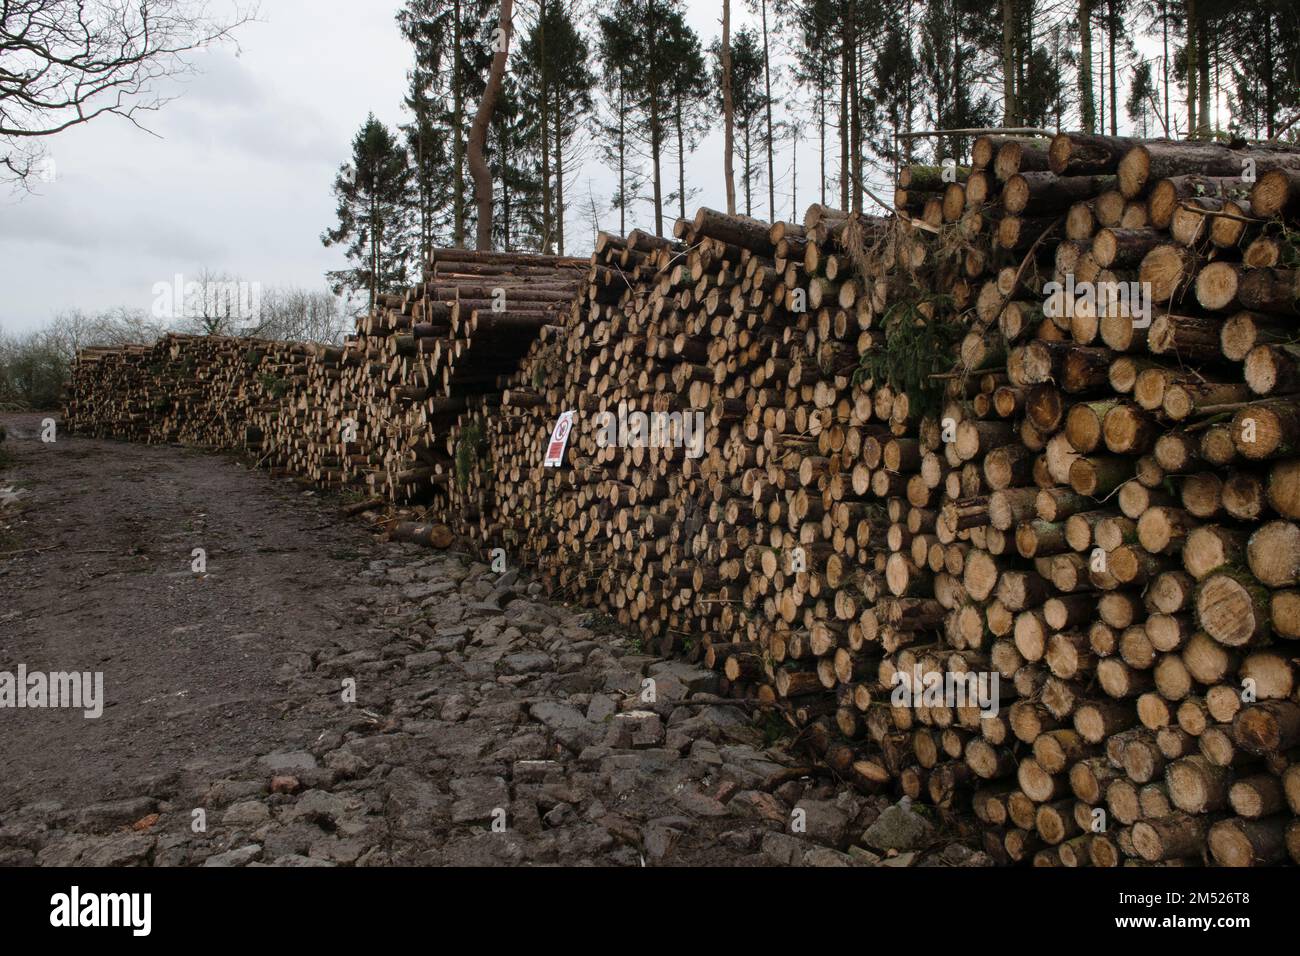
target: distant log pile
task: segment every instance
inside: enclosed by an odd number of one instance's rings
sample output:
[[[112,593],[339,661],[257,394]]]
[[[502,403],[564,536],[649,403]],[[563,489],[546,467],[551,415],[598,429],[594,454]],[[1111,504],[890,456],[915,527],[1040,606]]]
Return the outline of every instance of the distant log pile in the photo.
[[[451,481],[452,461],[439,438],[473,397],[494,390],[498,378],[514,369],[532,341],[551,323],[565,324],[585,269],[585,259],[437,250],[422,282],[402,295],[381,295],[379,309],[358,321],[356,333],[341,346],[268,341],[237,337],[169,335],[154,346],[84,349],[72,370],[67,409],[68,424],[82,434],[247,450],[276,474],[398,505],[426,502],[431,491]]]
[[[970,168],[904,167],[890,217],[874,218],[813,206],[803,222],[767,224],[703,209],[670,239],[601,236],[590,262],[439,251],[427,282],[367,320],[344,348],[177,338],[153,350],[88,351],[74,370],[68,419],[85,433],[252,448],[278,469],[401,504],[406,538],[428,540],[427,516],[542,573],[556,596],[602,609],[668,651],[689,653],[722,672],[725,688],[778,706],[837,774],[869,792],[903,792],[955,816],[979,818],[987,849],[1000,860],[1071,866],[1300,863],[1300,701],[1293,640],[1300,638],[1300,247],[1300,151],[1066,134],[1053,138],[981,137]],[[562,467],[544,465],[552,428],[563,411],[577,413]],[[492,313],[496,278],[519,280]],[[339,419],[356,419],[355,442],[339,442]],[[282,396],[268,393],[263,377],[288,382]]]

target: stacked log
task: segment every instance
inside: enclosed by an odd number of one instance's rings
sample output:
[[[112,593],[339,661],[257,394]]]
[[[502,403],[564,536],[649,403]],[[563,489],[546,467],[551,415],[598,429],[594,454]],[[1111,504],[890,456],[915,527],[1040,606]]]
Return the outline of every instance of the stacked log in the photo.
[[[1063,866],[1300,861],[1300,703],[1290,642],[1300,635],[1300,393],[1296,368],[1298,152],[1066,134],[1052,138],[982,136],[969,168],[905,167],[890,216],[880,219],[813,206],[802,223],[767,224],[703,209],[671,238],[601,236],[589,263],[439,252],[422,287],[386,301],[336,355],[270,342],[249,369],[229,347],[173,339],[162,377],[149,350],[87,353],[76,368],[69,414],[100,434],[229,444],[243,422],[258,422],[259,453],[278,468],[422,509],[397,512],[416,541],[433,515],[491,554],[536,568],[555,596],[600,609],[665,652],[685,652],[719,670],[725,692],[755,696],[785,714],[833,771],[869,792],[902,792],[959,821],[974,815],[997,859]],[[562,467],[544,464],[552,426],[568,411],[575,424]],[[486,284],[505,275],[518,280],[494,314]],[[340,416],[356,418],[359,439],[342,448],[332,432]],[[276,405],[260,383],[271,371],[291,389]],[[150,408],[164,384],[179,396],[173,412]],[[174,367],[191,356],[205,372],[196,376]]]
[[[1168,179],[1140,183],[1123,172],[1164,146],[1067,135],[1045,145],[1052,171],[1024,173],[976,168],[966,177],[967,211],[998,223],[989,240],[975,239],[968,276],[980,284],[941,418],[921,420],[921,483],[938,490],[892,504],[923,535],[933,513],[933,535],[919,541],[892,527],[886,583],[894,600],[938,602],[943,622],[902,638],[919,653],[886,661],[932,676],[993,668],[1006,686],[1007,711],[983,720],[952,706],[892,710],[893,728],[873,734],[884,753],[895,730],[907,732],[917,770],[898,776],[905,790],[919,792],[923,779],[937,803],[956,793],[990,826],[985,844],[1004,858],[1067,866],[1208,859],[1226,865],[1277,863],[1300,850],[1295,797],[1286,798],[1296,717],[1295,662],[1285,643],[1300,624],[1293,598],[1300,568],[1293,410],[1297,405],[1286,329],[1297,313],[1296,274],[1253,264],[1246,252],[1259,236],[1285,235],[1284,224],[1252,218],[1250,198],[1262,190],[1281,197],[1269,211],[1290,209],[1292,154],[1250,154],[1256,164],[1274,166],[1253,188],[1222,176],[1215,197],[1177,203],[1164,228],[1153,227],[1157,202],[1201,188]],[[1076,284],[1133,281],[1149,284],[1154,306],[1149,324],[1129,300],[1074,299]],[[1031,211],[1045,216],[1030,229],[1048,240],[1033,246],[1020,219]],[[1217,146],[1204,148],[1218,170],[1229,164]],[[1005,157],[1005,143],[984,153]]]
[[[66,416],[71,429],[89,435],[245,449],[276,474],[398,505],[444,508],[453,462],[443,449],[443,434],[472,397],[492,393],[546,325],[568,311],[586,263],[574,258],[487,253],[436,249],[421,282],[401,295],[380,295],[377,309],[358,320],[356,331],[342,345],[278,342],[245,337],[168,335],[153,346],[83,349],[71,371]]]

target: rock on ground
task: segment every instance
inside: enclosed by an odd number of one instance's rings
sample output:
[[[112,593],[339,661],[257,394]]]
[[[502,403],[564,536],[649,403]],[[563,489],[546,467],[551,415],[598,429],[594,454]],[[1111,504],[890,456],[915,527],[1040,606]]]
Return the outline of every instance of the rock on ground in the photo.
[[[716,674],[683,661],[656,659],[582,609],[545,602],[539,586],[516,568],[499,575],[473,555],[376,542],[360,523],[336,519],[336,504],[225,457],[182,448],[135,445],[63,436],[50,445],[35,439],[40,416],[5,416],[15,460],[0,480],[24,488],[22,515],[5,522],[0,551],[0,621],[5,659],[35,668],[103,672],[105,707],[97,721],[68,710],[8,711],[0,745],[0,865],[318,866],[591,864],[860,866],[880,863],[879,844],[911,849],[920,839],[877,836],[895,821],[883,798],[862,798],[824,781],[785,781],[783,770],[806,762],[766,743],[747,706],[715,701]],[[193,548],[206,551],[206,572],[191,570]],[[975,866],[969,853],[944,864]]]

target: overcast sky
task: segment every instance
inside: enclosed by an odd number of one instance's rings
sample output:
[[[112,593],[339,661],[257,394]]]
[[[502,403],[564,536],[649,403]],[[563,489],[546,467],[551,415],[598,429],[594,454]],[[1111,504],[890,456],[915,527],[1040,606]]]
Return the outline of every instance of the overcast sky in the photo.
[[[37,328],[62,309],[151,308],[153,284],[181,274],[189,281],[206,268],[270,286],[284,283],[323,289],[325,270],[343,266],[342,252],[323,247],[318,236],[334,222],[333,177],[349,152],[351,138],[370,111],[392,126],[403,120],[402,101],[411,54],[394,21],[401,0],[261,0],[259,19],[238,31],[239,48],[218,48],[195,57],[200,73],[185,80],[178,98],[144,121],[155,136],[110,116],[46,140],[55,180],[38,184],[36,195],[0,195],[0,331],[17,332]],[[693,162],[687,176],[702,188],[694,203],[717,202],[722,193],[720,163],[713,156]],[[692,3],[691,20],[706,42],[717,32],[718,2]],[[588,174],[598,197],[608,198],[612,179],[590,161],[576,192],[585,197]],[[573,249],[590,250],[589,226],[576,220],[568,230]],[[644,208],[636,225],[653,224]]]
[[[63,309],[151,308],[154,283],[196,279],[205,268],[269,286],[325,287],[324,271],[344,266],[342,250],[323,248],[319,236],[336,221],[331,186],[339,165],[349,157],[351,139],[370,111],[392,127],[405,120],[401,104],[411,57],[394,19],[402,0],[260,0],[259,20],[238,30],[238,47],[221,47],[195,56],[198,74],[186,78],[176,99],[145,120],[153,135],[111,115],[45,140],[55,173],[54,182],[38,183],[36,195],[0,195],[0,332],[36,329]],[[777,152],[777,216],[799,215],[817,196],[817,144],[810,111],[784,102],[776,112],[778,121],[792,110],[810,124],[799,157],[797,206],[791,202],[790,148]],[[722,176],[722,133],[713,131],[688,160],[689,212],[702,204],[726,208]],[[616,184],[613,175],[591,156],[568,194],[585,206],[589,190],[606,206]],[[687,0],[688,18],[706,47],[719,32],[720,0]],[[591,249],[591,225],[584,208],[571,208],[567,225],[568,251],[583,254]],[[632,212],[627,226],[653,228],[653,208],[644,202]],[[733,0],[734,29],[754,20],[743,0]],[[757,186],[753,215],[767,218],[766,185]],[[618,217],[607,213],[600,227],[617,232]],[[675,159],[668,157],[667,177],[676,180]],[[785,70],[785,60],[774,58],[775,73]]]

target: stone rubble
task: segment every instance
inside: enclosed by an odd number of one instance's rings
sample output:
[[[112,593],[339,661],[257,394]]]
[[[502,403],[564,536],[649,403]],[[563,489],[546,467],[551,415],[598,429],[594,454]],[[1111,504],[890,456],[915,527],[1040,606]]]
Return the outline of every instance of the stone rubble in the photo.
[[[389,544],[364,574],[350,622],[321,636],[318,647],[292,649],[278,675],[288,712],[310,715],[320,728],[314,741],[219,767],[196,761],[141,785],[136,796],[79,808],[46,801],[23,806],[0,819],[0,865],[315,866],[450,865],[780,865],[789,866],[990,865],[988,857],[963,846],[914,809],[859,795],[831,780],[785,779],[802,762],[781,743],[770,747],[750,707],[715,698],[715,673],[680,660],[661,660],[645,654],[587,612],[547,604],[517,570],[501,575],[462,555]],[[356,703],[343,700],[349,682],[355,682]]]

